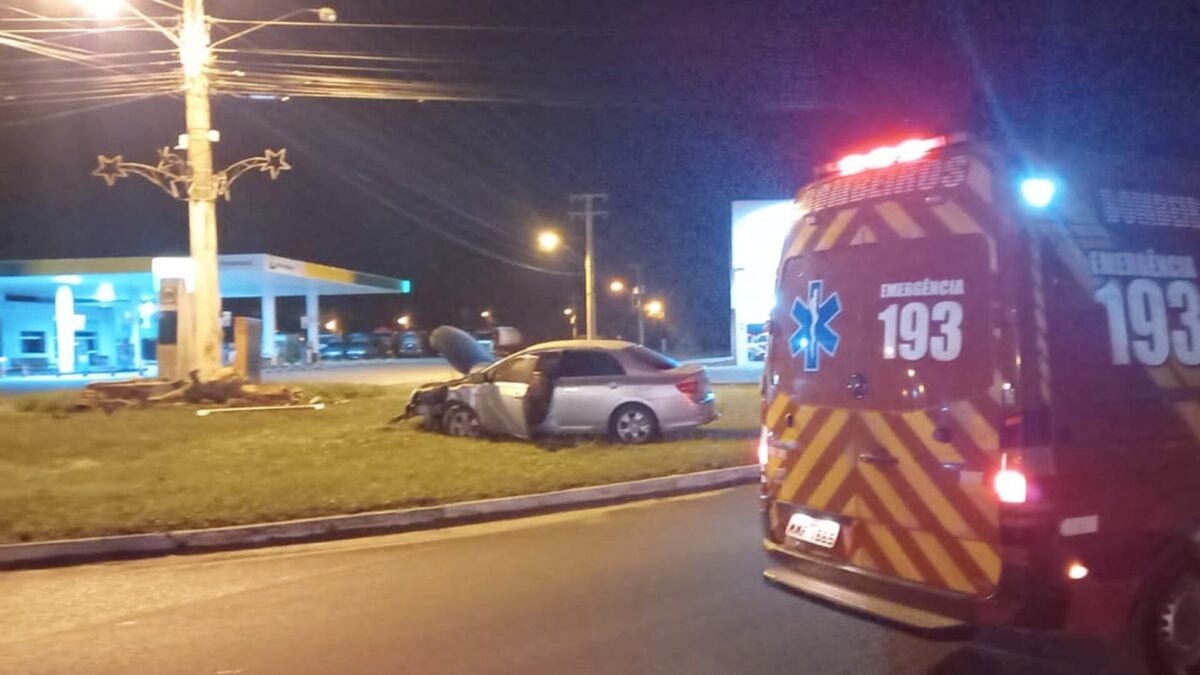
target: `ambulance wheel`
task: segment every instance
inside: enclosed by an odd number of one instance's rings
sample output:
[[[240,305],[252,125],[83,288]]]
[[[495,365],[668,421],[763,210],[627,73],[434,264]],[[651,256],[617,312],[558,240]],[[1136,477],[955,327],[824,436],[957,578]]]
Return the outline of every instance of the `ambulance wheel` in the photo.
[[[646,443],[658,436],[659,430],[658,421],[653,411],[643,405],[635,403],[629,403],[616,408],[610,419],[609,428],[610,439],[620,443],[630,445],[638,445]]]
[[[1181,568],[1165,580],[1152,600],[1150,617],[1151,630],[1148,636],[1152,672],[1167,675],[1194,675],[1200,673],[1200,579],[1193,569]]]
[[[454,437],[476,438],[480,436],[480,423],[477,415],[470,407],[463,405],[453,405],[444,413],[442,421],[442,428],[447,435]]]

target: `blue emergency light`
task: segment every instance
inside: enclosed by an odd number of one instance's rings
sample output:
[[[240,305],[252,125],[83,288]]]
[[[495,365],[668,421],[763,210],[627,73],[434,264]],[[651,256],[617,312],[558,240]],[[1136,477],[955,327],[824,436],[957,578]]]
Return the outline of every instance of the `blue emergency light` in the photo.
[[[1044,208],[1050,204],[1057,190],[1057,186],[1054,180],[1041,177],[1026,178],[1021,184],[1020,188],[1022,196],[1027,204],[1038,209]]]

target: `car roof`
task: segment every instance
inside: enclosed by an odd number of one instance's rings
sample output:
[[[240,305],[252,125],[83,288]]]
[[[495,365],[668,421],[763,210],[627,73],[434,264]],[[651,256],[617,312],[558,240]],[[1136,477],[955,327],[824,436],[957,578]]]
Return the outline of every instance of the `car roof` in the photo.
[[[632,343],[620,340],[602,339],[594,339],[592,340],[561,340],[535,344],[521,351],[524,353],[556,349],[584,349],[608,351],[621,351],[636,346]]]

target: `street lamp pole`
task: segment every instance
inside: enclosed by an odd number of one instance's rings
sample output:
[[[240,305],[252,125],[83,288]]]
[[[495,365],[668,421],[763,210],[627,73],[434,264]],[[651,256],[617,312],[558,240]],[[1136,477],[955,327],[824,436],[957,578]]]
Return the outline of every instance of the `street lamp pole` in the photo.
[[[180,55],[185,77],[185,112],[188,143],[187,156],[191,177],[188,189],[189,234],[190,254],[193,260],[195,280],[193,301],[194,351],[195,366],[202,381],[213,378],[222,365],[222,330],[219,320],[221,305],[219,286],[216,208],[217,187],[214,180],[211,138],[211,117],[208,80],[206,69],[209,58],[209,31],[202,0],[182,0],[183,19],[180,40]]]
[[[570,200],[572,204],[582,203],[583,211],[572,211],[568,214],[573,218],[583,218],[585,227],[585,330],[586,338],[590,340],[596,338],[596,317],[594,263],[593,225],[595,216],[605,217],[608,212],[595,210],[596,203],[607,200],[608,195],[603,193],[570,194]]]

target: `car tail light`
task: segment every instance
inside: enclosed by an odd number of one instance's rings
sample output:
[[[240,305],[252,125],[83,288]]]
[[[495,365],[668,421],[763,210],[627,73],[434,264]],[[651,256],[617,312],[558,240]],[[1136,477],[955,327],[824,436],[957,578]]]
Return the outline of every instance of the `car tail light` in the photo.
[[[996,475],[993,481],[993,487],[1001,502],[1012,504],[1021,504],[1027,501],[1027,480],[1025,476],[1019,469],[1007,466],[1007,455],[1002,455],[1001,469]]]
[[[677,382],[675,385],[678,390],[689,398],[692,403],[699,404],[703,399],[702,384],[699,378],[690,378]]]

